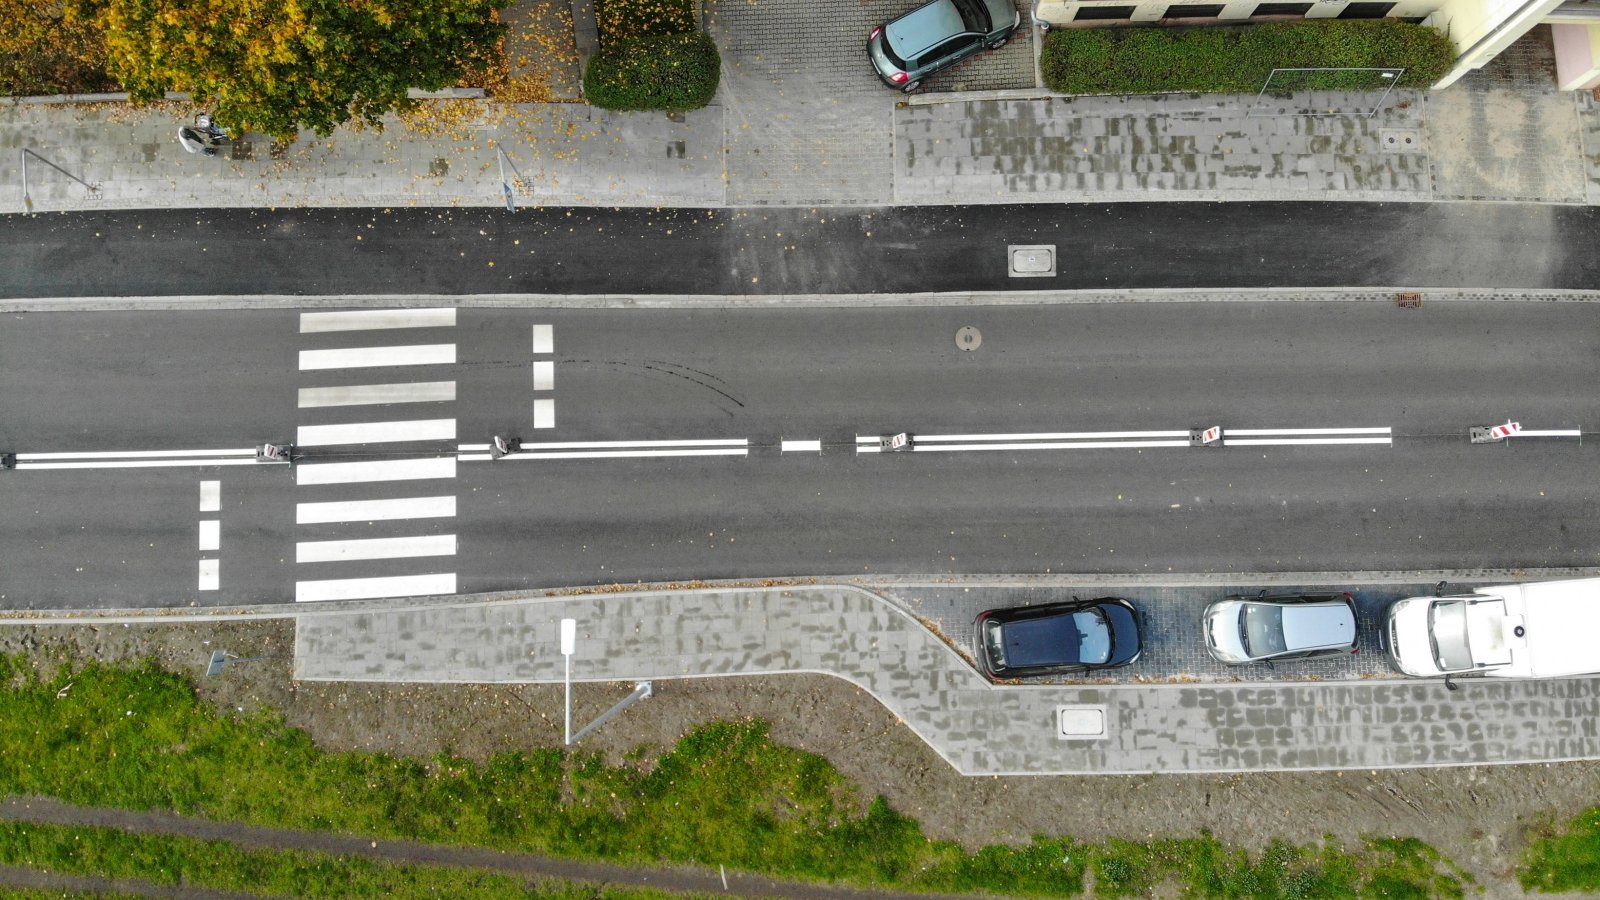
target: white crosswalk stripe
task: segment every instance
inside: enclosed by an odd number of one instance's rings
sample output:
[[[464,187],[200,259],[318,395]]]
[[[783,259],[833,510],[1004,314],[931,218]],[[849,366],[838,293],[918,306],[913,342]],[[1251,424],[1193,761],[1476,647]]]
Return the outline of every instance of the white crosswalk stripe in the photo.
[[[337,500],[308,498],[296,504],[296,524],[307,529],[296,543],[296,562],[310,578],[295,581],[297,602],[453,594],[457,577],[452,571],[409,576],[381,574],[385,561],[456,556],[456,534],[414,534],[403,536],[370,536],[360,533],[376,523],[417,520],[419,531],[427,520],[453,519],[457,511],[457,496],[431,493],[426,496],[380,498],[371,496]],[[312,420],[297,426],[295,446],[309,448],[416,442],[454,442],[457,438],[457,419],[445,416],[383,419],[370,413],[360,422],[327,421],[342,407],[454,403],[458,394],[455,380],[406,380],[402,377],[362,384],[312,384],[298,389],[298,406]],[[297,486],[316,492],[337,485],[359,486],[395,482],[454,479],[458,461],[446,445],[415,455],[341,462],[301,462],[295,469]],[[299,352],[299,369],[306,372],[456,364],[456,343],[420,343],[400,345],[304,349]],[[449,307],[428,309],[348,310],[301,313],[300,330],[305,334],[455,327],[458,313]],[[377,575],[360,571],[379,566]]]

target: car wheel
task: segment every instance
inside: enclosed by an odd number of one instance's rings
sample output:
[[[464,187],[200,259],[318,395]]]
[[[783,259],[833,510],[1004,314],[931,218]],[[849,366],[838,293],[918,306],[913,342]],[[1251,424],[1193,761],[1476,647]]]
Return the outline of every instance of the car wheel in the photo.
[[[998,49],[1006,45],[1009,40],[1009,34],[992,42],[987,45],[987,49],[992,50]]]
[[[901,89],[903,93],[909,94],[916,90],[920,85],[920,80],[914,80],[903,85]]]

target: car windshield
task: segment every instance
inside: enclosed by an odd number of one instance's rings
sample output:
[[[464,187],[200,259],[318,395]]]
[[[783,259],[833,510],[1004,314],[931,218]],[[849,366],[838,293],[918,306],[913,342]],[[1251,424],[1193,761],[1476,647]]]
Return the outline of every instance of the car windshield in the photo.
[[[968,31],[986,34],[991,30],[991,19],[986,6],[981,0],[953,0],[954,4],[960,13],[963,21]]]
[[[991,661],[996,669],[1088,664],[1101,666],[1110,660],[1112,645],[1111,629],[1104,615],[1096,608],[1071,613],[1003,623],[991,621],[985,623],[984,641]]]
[[[1435,661],[1441,672],[1459,671],[1472,668],[1472,656],[1467,624],[1467,605],[1465,601],[1438,601],[1431,605],[1429,612],[1430,619],[1428,631]]]
[[[1245,650],[1250,656],[1259,658],[1285,652],[1286,648],[1282,626],[1282,607],[1270,604],[1246,603],[1243,608],[1240,623],[1241,639]]]

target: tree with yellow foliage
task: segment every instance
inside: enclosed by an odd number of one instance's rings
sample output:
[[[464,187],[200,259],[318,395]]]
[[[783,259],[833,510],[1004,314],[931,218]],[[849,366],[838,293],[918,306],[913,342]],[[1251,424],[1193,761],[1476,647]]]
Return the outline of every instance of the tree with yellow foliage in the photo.
[[[384,113],[408,106],[407,89],[441,90],[492,63],[503,28],[496,14],[509,0],[69,0],[97,22],[104,34],[108,72],[124,86],[136,104],[160,100],[166,91],[188,91],[196,102],[209,105],[217,122],[236,134],[254,130],[286,141],[307,127],[324,136],[352,118],[376,126]]]

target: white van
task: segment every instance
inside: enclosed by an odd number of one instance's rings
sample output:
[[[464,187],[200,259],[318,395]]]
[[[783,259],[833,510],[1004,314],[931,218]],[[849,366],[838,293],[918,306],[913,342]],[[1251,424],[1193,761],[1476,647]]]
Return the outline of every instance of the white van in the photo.
[[[1515,678],[1551,678],[1600,673],[1600,578],[1580,579],[1482,587],[1466,595],[1406,598],[1387,609],[1380,638],[1391,661],[1404,674],[1421,677],[1479,675]]]

